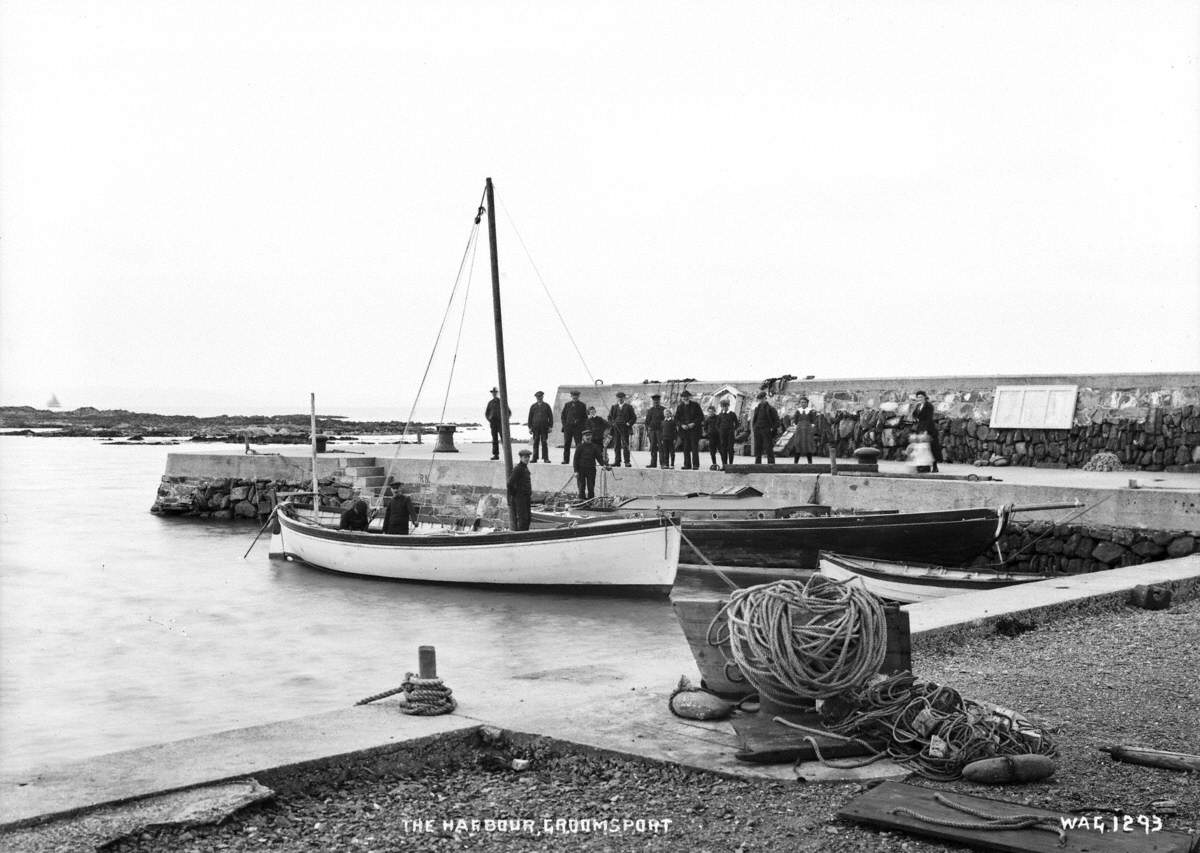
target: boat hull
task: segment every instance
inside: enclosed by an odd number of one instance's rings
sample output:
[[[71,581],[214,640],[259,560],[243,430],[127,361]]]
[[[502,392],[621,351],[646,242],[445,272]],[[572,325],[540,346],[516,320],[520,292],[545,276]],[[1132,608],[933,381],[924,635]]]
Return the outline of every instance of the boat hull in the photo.
[[[1002,531],[1008,516],[993,509],[977,508],[913,513],[887,513],[791,518],[739,519],[682,519],[683,534],[696,548],[684,544],[684,558],[688,561],[711,562],[717,565],[816,569],[820,550],[878,559],[960,565],[984,553]],[[545,512],[537,517],[541,523],[550,523],[554,516]]]
[[[981,570],[954,569],[936,565],[912,564],[851,558],[841,555],[822,555],[819,566],[820,573],[837,581],[857,583],[880,597],[904,603],[913,603],[976,591],[1004,588],[1045,579],[1039,575]]]
[[[620,520],[564,529],[399,536],[336,530],[316,525],[285,510],[278,513],[279,529],[271,545],[271,555],[299,560],[318,568],[343,574],[406,581],[514,587],[585,588],[606,591],[668,592],[674,581],[679,559],[680,537],[678,529],[661,520]]]

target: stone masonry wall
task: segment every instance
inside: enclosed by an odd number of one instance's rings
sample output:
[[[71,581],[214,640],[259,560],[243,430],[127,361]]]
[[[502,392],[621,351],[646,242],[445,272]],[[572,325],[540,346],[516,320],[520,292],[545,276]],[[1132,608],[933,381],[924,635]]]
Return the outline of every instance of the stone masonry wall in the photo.
[[[999,542],[1000,550],[1014,572],[1049,574],[1079,574],[1187,556],[1200,551],[1200,531],[1163,531],[1078,524],[1059,524],[1037,520],[1028,522],[1012,522]],[[974,564],[980,566],[996,562],[997,554],[993,551],[974,560]]]

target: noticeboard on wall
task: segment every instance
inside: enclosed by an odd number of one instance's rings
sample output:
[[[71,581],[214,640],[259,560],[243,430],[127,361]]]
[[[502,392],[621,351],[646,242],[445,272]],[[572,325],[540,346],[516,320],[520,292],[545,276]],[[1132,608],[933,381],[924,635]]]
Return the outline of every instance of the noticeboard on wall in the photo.
[[[1072,426],[1078,391],[1077,385],[1019,385],[1015,386],[1000,386],[996,387],[990,426],[997,428],[1068,429]]]

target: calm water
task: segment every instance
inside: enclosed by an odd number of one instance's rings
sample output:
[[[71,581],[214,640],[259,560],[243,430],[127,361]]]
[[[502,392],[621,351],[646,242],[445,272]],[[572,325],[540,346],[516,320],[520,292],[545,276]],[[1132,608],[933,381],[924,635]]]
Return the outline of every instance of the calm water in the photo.
[[[438,648],[439,668],[451,687],[495,692],[517,673],[588,662],[563,660],[563,639],[593,638],[597,653],[651,654],[665,642],[682,642],[667,602],[475,591],[345,578],[266,558],[266,535],[246,559],[242,557],[259,525],[160,518],[148,513],[168,452],[240,452],[241,446],[106,446],[93,439],[0,437],[0,770],[11,771],[232,728],[346,707],[364,696],[396,686],[416,664],[417,645],[432,644]]]

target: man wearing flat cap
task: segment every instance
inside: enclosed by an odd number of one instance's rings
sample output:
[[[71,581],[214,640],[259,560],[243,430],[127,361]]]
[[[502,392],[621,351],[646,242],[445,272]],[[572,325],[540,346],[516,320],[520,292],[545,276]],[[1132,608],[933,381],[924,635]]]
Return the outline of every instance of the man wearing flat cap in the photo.
[[[612,429],[614,452],[614,465],[620,465],[623,459],[624,467],[631,467],[629,446],[631,430],[637,419],[637,415],[632,405],[626,402],[626,394],[622,392],[616,392],[617,402],[611,407],[609,413],[609,423]]]
[[[692,393],[685,388],[680,395],[681,401],[676,409],[675,416],[678,431],[682,444],[683,470],[695,470],[699,468],[699,444],[701,429],[704,419],[704,414],[699,403],[692,400]]]
[[[570,464],[571,457],[572,441],[577,447],[582,441],[582,434],[587,416],[587,408],[580,399],[580,392],[573,389],[570,393],[571,399],[565,404],[561,412],[562,430],[564,438],[564,451],[562,464]]]
[[[502,415],[498,389],[494,386],[491,390],[492,398],[488,403],[485,410],[485,417],[490,426],[492,446],[492,461],[499,460],[499,444],[502,434],[502,425],[503,419],[511,416],[511,411],[505,407],[506,411]]]
[[[527,448],[519,450],[519,463],[513,466],[512,472],[507,481],[507,495],[509,504],[513,511],[514,519],[514,530],[523,531],[530,528],[531,491],[531,479],[528,463],[531,453]]]
[[[778,412],[767,400],[767,395],[765,391],[760,391],[757,395],[758,402],[752,412],[751,419],[755,457],[755,464],[761,464],[764,450],[767,456],[769,464],[775,464],[774,451],[774,443],[779,433],[780,427],[780,418]]]
[[[648,443],[651,455],[650,468],[657,468],[659,463],[659,452],[662,439],[662,427],[665,413],[665,409],[661,404],[661,394],[651,394],[652,404],[646,412],[644,424],[646,429]]]
[[[574,459],[574,469],[577,479],[579,499],[583,500],[595,498],[596,466],[601,465],[608,469],[608,461],[603,447],[591,430],[585,430],[583,434],[583,441],[575,452]]]
[[[540,453],[540,461],[549,463],[548,452],[548,434],[554,423],[552,408],[543,400],[544,394],[541,390],[535,393],[536,402],[530,407],[527,423],[531,436],[532,452],[532,462],[538,462]]]

